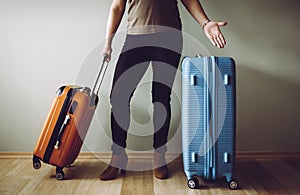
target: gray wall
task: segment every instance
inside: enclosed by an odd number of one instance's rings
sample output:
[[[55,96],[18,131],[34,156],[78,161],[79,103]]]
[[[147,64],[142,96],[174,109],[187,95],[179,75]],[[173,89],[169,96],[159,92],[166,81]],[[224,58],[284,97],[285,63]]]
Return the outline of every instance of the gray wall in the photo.
[[[32,0],[28,1],[14,0],[10,1],[0,0],[0,64],[1,68],[0,79],[1,90],[0,113],[0,151],[32,151],[44,122],[56,90],[60,85],[74,83],[85,85],[92,83],[101,58],[99,55],[104,41],[106,22],[110,1],[80,0],[71,1],[63,0],[50,1],[46,0],[42,1]],[[228,43],[225,49],[221,50],[214,48],[204,36],[202,31],[179,3],[185,32],[200,41],[211,55],[232,56],[237,62],[237,110],[238,114],[237,123],[237,151],[299,151],[300,145],[299,139],[300,121],[300,72],[298,48],[300,44],[299,33],[299,4],[297,0],[266,0],[262,1],[230,0],[225,1],[215,0],[202,0],[203,4],[211,19],[228,21],[228,25],[223,31]],[[104,151],[110,151],[109,106],[108,96],[110,89],[115,60],[121,47],[126,24],[124,20],[114,43],[114,60],[110,65],[100,95],[101,101],[87,137],[83,150]],[[138,89],[133,101],[131,133],[135,135],[143,135],[146,139],[137,139],[133,136],[129,137],[129,149],[136,150],[151,150],[151,113],[150,86],[149,81],[152,76],[148,72]],[[181,146],[180,123],[180,76],[178,75],[175,83],[172,103],[173,113],[169,149],[179,151]],[[192,44],[193,38],[188,37],[183,55],[194,55],[202,49]]]

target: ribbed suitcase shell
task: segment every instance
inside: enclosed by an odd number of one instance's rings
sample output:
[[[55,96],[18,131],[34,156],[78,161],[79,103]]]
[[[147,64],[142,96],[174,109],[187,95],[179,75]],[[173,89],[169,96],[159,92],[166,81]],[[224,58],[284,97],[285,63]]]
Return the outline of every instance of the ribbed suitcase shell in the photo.
[[[36,145],[34,149],[33,164],[37,170],[40,166],[39,160],[57,167],[57,179],[61,179],[64,177],[63,168],[73,163],[77,157],[79,153],[96,108],[98,100],[98,96],[91,97],[89,93],[90,89],[70,85],[59,88],[51,107]],[[67,121],[65,117],[68,117],[68,122],[64,124]]]
[[[221,177],[225,176],[228,182],[235,181],[232,177],[235,163],[235,137],[236,119],[235,80],[235,63],[232,58],[224,57],[212,57],[205,57],[185,58],[182,63],[182,136],[183,158],[184,170],[189,181],[196,176],[214,180]],[[188,186],[192,188],[197,186]]]

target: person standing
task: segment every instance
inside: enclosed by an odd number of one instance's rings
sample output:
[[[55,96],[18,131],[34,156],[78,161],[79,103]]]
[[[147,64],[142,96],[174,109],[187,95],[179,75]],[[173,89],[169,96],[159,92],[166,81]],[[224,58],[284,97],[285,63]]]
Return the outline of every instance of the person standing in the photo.
[[[166,146],[170,123],[171,113],[171,108],[170,104],[172,87],[181,56],[182,48],[182,35],[181,31],[182,27],[177,0],[113,0],[111,5],[107,23],[106,40],[102,53],[107,56],[107,61],[111,60],[113,38],[119,26],[125,11],[127,5],[128,7],[128,22],[127,33],[122,51],[117,62],[112,83],[112,88],[110,96],[111,107],[111,123],[112,139],[113,143],[111,147],[112,151],[112,155],[110,163],[106,169],[100,175],[100,180],[110,180],[116,177],[120,168],[123,173],[126,169],[128,157],[125,151],[126,146],[127,134],[130,123],[130,101],[137,86],[151,63],[153,76],[152,85],[153,120],[154,128],[153,144],[154,150],[154,174],[156,178],[163,179],[168,178],[168,170],[165,158],[165,154],[167,150]],[[211,21],[207,16],[199,0],[181,0],[184,6],[203,29],[205,34],[212,44],[220,48],[224,47],[226,42],[221,32],[219,27],[228,24],[225,22]],[[165,107],[163,113],[161,106]]]

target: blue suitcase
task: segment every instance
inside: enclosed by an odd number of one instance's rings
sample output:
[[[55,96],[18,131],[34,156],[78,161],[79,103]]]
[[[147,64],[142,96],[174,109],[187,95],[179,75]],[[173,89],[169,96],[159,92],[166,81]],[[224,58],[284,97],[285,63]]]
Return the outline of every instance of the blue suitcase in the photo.
[[[235,63],[233,59],[228,57],[218,57],[210,56],[206,57],[184,58],[182,62],[182,136],[183,158],[184,171],[188,179],[188,186],[193,189],[199,187],[199,181],[196,177],[201,177],[207,180],[215,180],[225,176],[230,189],[238,189],[238,182],[233,178],[233,174],[235,162],[235,144],[236,112],[235,107],[236,103],[235,96]]]

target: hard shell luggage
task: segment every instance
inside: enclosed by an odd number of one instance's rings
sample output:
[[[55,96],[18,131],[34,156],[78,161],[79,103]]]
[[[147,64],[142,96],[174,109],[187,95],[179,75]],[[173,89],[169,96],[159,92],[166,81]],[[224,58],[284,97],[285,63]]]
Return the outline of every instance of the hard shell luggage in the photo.
[[[63,168],[72,164],[78,156],[92,119],[99,99],[98,94],[107,66],[105,66],[106,56],[105,56],[101,67],[94,85],[93,90],[87,87],[82,87],[74,85],[69,85],[60,87],[57,92],[54,100],[41,132],[33,153],[33,167],[38,170],[41,166],[41,160],[42,162],[56,166],[56,179],[61,180],[64,178]],[[100,75],[102,76],[99,84]]]
[[[210,56],[206,57],[184,58],[182,62],[182,136],[183,158],[184,171],[188,179],[188,186],[193,189],[199,187],[199,181],[196,177],[201,177],[207,180],[215,180],[225,176],[230,189],[238,189],[238,183],[233,177],[235,162],[235,145],[236,111],[235,86],[236,82],[235,75],[235,63],[232,58],[224,57],[218,57]]]

